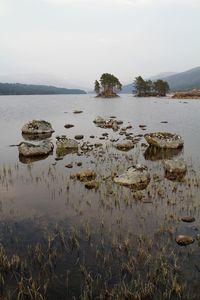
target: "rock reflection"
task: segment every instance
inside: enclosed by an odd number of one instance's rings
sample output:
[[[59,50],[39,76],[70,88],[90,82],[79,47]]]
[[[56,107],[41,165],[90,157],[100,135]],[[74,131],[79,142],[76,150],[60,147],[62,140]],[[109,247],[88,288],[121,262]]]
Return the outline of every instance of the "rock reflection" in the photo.
[[[22,155],[19,155],[19,161],[24,164],[30,164],[34,162],[46,159],[49,155],[36,156],[32,157],[26,157]]]
[[[150,146],[145,150],[144,155],[145,160],[149,160],[154,161],[158,160],[167,159],[171,158],[175,156],[180,156],[178,155],[182,154],[183,150],[179,148],[177,149],[162,149],[152,146]]]

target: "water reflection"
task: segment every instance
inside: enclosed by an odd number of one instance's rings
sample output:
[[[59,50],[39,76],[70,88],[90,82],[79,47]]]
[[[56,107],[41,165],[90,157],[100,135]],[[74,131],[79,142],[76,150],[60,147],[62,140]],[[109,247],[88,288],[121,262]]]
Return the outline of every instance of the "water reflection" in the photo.
[[[53,154],[53,152],[48,155],[33,156],[31,157],[26,157],[22,155],[19,154],[19,161],[24,164],[30,164],[37,161],[44,160],[48,157],[48,156]]]
[[[183,153],[183,149],[162,149],[152,146],[150,146],[145,150],[144,155],[145,160],[149,160],[153,161],[165,159],[169,159],[175,156],[179,156]]]

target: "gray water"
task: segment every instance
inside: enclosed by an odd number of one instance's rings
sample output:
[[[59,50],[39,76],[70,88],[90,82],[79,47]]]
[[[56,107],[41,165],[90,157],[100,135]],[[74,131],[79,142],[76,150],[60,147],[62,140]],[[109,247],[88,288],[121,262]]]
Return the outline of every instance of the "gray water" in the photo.
[[[181,256],[186,268],[183,273],[188,282],[193,281],[192,290],[198,280],[198,271],[194,267],[198,254],[198,246],[196,242],[187,250],[177,248],[174,241],[175,234],[179,233],[183,234],[188,233],[194,236],[200,229],[199,187],[197,183],[200,178],[200,140],[199,135],[200,101],[196,100],[183,101],[166,98],[136,98],[131,95],[122,95],[118,98],[112,99],[102,99],[96,98],[92,95],[55,95],[51,96],[0,96],[0,126],[1,130],[0,149],[0,227],[4,228],[4,224],[10,224],[11,230],[18,238],[17,242],[8,243],[7,232],[1,231],[1,240],[3,244],[11,253],[15,253],[15,249],[26,253],[25,248],[30,244],[34,244],[42,239],[43,234],[49,226],[55,227],[57,223],[62,225],[66,230],[72,226],[80,228],[88,221],[92,229],[92,233],[97,244],[100,232],[108,242],[110,250],[111,237],[118,234],[126,236],[129,232],[133,236],[145,234],[153,238],[165,225],[173,227],[173,238],[170,234],[171,247]],[[162,163],[159,156],[153,158],[145,150],[141,150],[141,143],[146,142],[143,138],[134,149],[126,153],[113,149],[110,139],[119,137],[118,133],[96,127],[93,121],[98,115],[104,118],[115,116],[125,123],[121,126],[132,125],[132,131],[134,135],[157,131],[167,131],[181,135],[184,140],[184,148],[174,155],[184,158],[188,165],[188,173],[184,182],[172,182],[164,178]],[[55,146],[53,153],[46,158],[37,161],[19,159],[18,148],[8,146],[18,144],[24,140],[21,134],[21,128],[24,124],[33,119],[43,119],[50,122],[55,131],[51,138]],[[106,179],[112,171],[122,171],[132,164],[137,162],[146,164],[151,172],[152,179],[149,187],[144,193],[145,202],[134,201],[132,193],[129,189],[115,186],[112,182]],[[56,156],[56,136],[63,134],[72,139],[76,134],[84,134],[84,140],[91,143],[100,142],[104,144],[103,152],[99,154],[91,154],[87,153],[82,156],[75,154],[68,154],[60,161],[55,161]],[[82,162],[84,168],[94,168],[102,185],[98,191],[87,191],[82,183],[70,181],[70,174],[78,171],[77,162]],[[188,226],[179,222],[179,217],[192,214],[196,219],[195,223]],[[57,293],[56,286],[49,299],[72,299],[73,291],[68,298],[52,295]],[[103,141],[98,139],[105,131],[109,133],[109,139]],[[75,124],[73,128],[67,129],[63,127],[67,124]],[[65,165],[73,162],[73,169],[67,169]],[[76,289],[76,275],[72,280],[72,286]],[[74,114],[73,110],[82,110],[82,114]],[[97,263],[91,258],[92,270]],[[144,131],[140,127],[144,123],[148,128]],[[188,260],[191,248],[193,252],[192,259]],[[57,276],[63,273],[63,268],[59,268]],[[85,252],[85,246],[81,245],[81,251]],[[154,179],[155,175],[160,177],[158,181]],[[91,139],[89,135],[94,135],[96,139]]]

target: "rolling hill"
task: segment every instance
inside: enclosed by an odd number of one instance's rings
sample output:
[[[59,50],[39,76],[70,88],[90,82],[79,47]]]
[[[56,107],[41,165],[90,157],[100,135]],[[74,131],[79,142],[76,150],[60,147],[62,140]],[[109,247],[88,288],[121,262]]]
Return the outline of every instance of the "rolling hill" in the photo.
[[[59,88],[54,86],[25,84],[15,83],[0,83],[0,95],[42,95],[61,94],[85,94],[87,93],[83,90],[79,89],[73,89]]]

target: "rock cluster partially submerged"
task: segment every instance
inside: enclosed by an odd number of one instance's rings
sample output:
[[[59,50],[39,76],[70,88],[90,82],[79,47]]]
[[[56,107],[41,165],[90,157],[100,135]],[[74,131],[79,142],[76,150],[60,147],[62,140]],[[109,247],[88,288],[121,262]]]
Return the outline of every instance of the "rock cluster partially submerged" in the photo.
[[[90,169],[82,169],[82,170],[74,174],[72,174],[71,173],[70,178],[75,179],[77,179],[83,182],[86,182],[94,180],[96,178],[96,174],[94,170]]]
[[[44,120],[32,120],[24,125],[21,130],[23,134],[29,134],[33,135],[38,134],[42,134],[53,133],[54,131],[51,124],[48,122]]]
[[[150,181],[150,175],[148,171],[146,166],[140,165],[135,165],[133,166],[128,168],[123,174],[115,176],[113,180],[114,180],[114,182],[123,186],[125,186],[136,189],[143,189],[147,187]]]
[[[117,131],[119,129],[119,125],[123,124],[123,121],[111,118],[107,119],[105,119],[99,116],[97,116],[93,122],[99,127],[102,128],[110,128],[114,130],[115,131]]]
[[[48,155],[53,149],[54,147],[53,143],[49,141],[42,141],[42,142],[38,144],[34,144],[25,142],[20,143],[18,147],[19,153],[21,155],[25,157],[29,157],[42,156]]]
[[[145,134],[144,137],[148,143],[150,145],[154,146],[158,148],[169,149],[177,149],[183,147],[184,143],[184,142],[180,135],[175,134],[167,132],[157,132],[153,133]]]

